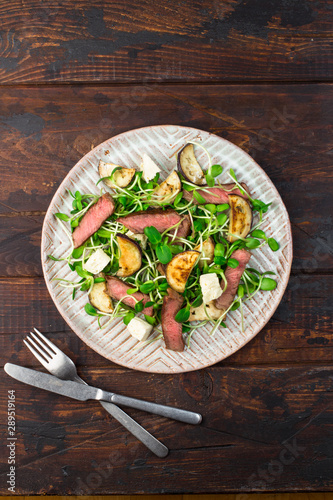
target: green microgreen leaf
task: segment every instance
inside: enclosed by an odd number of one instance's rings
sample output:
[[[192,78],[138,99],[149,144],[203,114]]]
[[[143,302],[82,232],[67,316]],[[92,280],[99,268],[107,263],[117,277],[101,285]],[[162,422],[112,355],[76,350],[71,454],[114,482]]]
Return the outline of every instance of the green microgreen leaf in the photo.
[[[63,213],[57,213],[53,214],[59,219],[65,221],[69,221],[70,219],[71,218],[67,215]]]
[[[228,266],[232,268],[234,268],[238,267],[239,263],[239,261],[238,260],[233,258],[229,258],[227,262]]]
[[[183,247],[180,245],[170,245],[169,247],[173,255],[175,255],[179,253],[183,252]]]
[[[227,215],[223,213],[219,214],[216,218],[218,225],[222,226],[223,225],[224,225],[227,220]]]
[[[126,326],[128,325],[131,320],[135,317],[135,313],[131,311],[129,312],[124,316],[123,321]]]
[[[243,298],[245,294],[245,290],[244,285],[240,284],[238,287],[237,292],[237,294],[239,298]]]
[[[210,187],[214,187],[215,183],[215,179],[214,179],[213,175],[209,174],[211,173],[206,173],[205,178],[208,186]]]
[[[260,289],[266,291],[270,291],[275,289],[277,285],[276,281],[270,278],[263,278],[261,284]]]
[[[129,295],[131,295],[135,293],[139,290],[138,287],[134,287],[136,288],[131,288],[127,289],[127,292],[125,292]]]
[[[251,201],[253,210],[256,211],[261,211],[262,213],[266,213],[269,207],[272,203],[270,203],[266,204],[260,200],[252,199]]]
[[[222,266],[226,264],[227,263],[227,259],[225,257],[219,256],[215,256],[214,259],[214,263],[217,265]]]
[[[193,191],[193,196],[199,204],[203,204],[202,205],[206,203],[205,199],[196,191]]]
[[[94,283],[99,283],[107,281],[104,279],[106,278],[101,277],[98,277],[94,278]]]
[[[97,311],[91,304],[87,303],[84,308],[86,313],[91,316],[97,316],[99,315]]]
[[[280,247],[279,243],[273,238],[268,238],[268,244],[272,251],[277,251]]]
[[[222,166],[218,164],[214,164],[216,165],[212,165],[211,169],[210,167],[211,175],[214,177],[216,177],[222,174],[223,170]]]
[[[223,257],[225,254],[225,248],[223,244],[219,243],[218,242],[215,246],[214,253],[215,256]]]
[[[145,319],[150,325],[154,325],[156,322],[155,318],[151,316],[145,315],[144,314]]]
[[[161,235],[157,229],[153,226],[149,226],[144,229],[144,233],[148,238],[149,242],[153,244],[157,244],[161,242]]]
[[[181,191],[180,193],[178,193],[176,197],[175,196],[174,205],[178,205],[178,203],[182,200],[183,194]]]
[[[190,315],[190,310],[187,306],[186,308],[184,308],[179,311],[178,312],[175,317],[175,320],[180,323],[186,322],[189,319]]]
[[[225,203],[223,204],[217,205],[217,212],[221,212],[229,208],[229,204]]]
[[[85,247],[86,246],[82,245],[81,246],[73,250],[71,257],[74,259],[79,259],[82,255]]]
[[[144,308],[143,299],[141,300],[140,301],[136,303],[134,308],[136,312],[142,312],[142,311]]]
[[[214,213],[212,214],[216,213],[217,209],[216,205],[212,204],[207,204],[205,205],[205,209],[206,209],[212,213]]]
[[[247,238],[245,242],[245,246],[250,249],[254,249],[260,246],[260,244],[261,244],[259,240],[254,238]]]
[[[147,301],[145,304],[145,308],[147,308],[155,305],[156,304],[152,301]]]
[[[145,293],[145,294],[150,292],[150,291],[154,290],[155,286],[155,283],[152,281],[147,281],[139,287],[140,291],[140,292]]]
[[[257,229],[253,231],[252,231],[251,235],[253,238],[257,238],[266,239],[266,235],[265,235],[264,231]]]
[[[240,302],[238,301],[236,302],[231,306],[230,310],[233,311],[239,308],[240,304]]]
[[[237,178],[235,173],[233,169],[231,168],[229,171],[230,174],[232,178],[236,181],[237,181]]]
[[[97,231],[97,235],[100,237],[109,239],[111,235],[111,231],[109,231],[104,229],[100,229]]]
[[[156,255],[159,260],[162,264],[167,264],[171,261],[172,257],[172,253],[168,245],[160,245],[156,247]]]
[[[52,260],[55,261],[60,261],[63,259],[58,259],[58,258],[51,256],[53,255],[48,255],[47,257]]]
[[[202,296],[202,294],[201,294],[193,301],[194,302],[190,305],[195,308],[200,306],[201,305],[203,301]]]

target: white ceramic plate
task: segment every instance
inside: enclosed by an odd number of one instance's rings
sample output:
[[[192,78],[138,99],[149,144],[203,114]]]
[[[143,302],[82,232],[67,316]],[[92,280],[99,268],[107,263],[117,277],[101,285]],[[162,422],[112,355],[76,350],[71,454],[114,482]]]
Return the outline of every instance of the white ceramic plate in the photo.
[[[200,369],[216,363],[231,355],[252,339],[270,319],[280,302],[288,282],[292,259],[292,241],[289,217],[280,196],[273,184],[265,173],[248,154],[233,144],[222,138],[204,131],[187,127],[164,125],[132,130],[112,138],[95,148],[80,160],[65,178],[52,199],[44,221],[42,236],[42,263],[45,280],[52,298],[60,313],[71,328],[87,345],[106,358],[127,367],[147,372],[168,373],[185,372]],[[212,337],[208,336],[211,326],[199,328],[192,337],[190,348],[181,353],[166,350],[162,339],[143,347],[130,335],[121,319],[117,319],[105,329],[99,329],[96,318],[87,315],[84,311],[84,306],[87,302],[87,292],[78,292],[75,300],[71,300],[71,290],[58,285],[54,278],[75,279],[77,275],[71,272],[66,262],[54,262],[46,257],[49,253],[59,258],[68,254],[71,243],[53,213],[59,212],[70,213],[72,200],[67,190],[98,194],[101,188],[95,184],[99,178],[97,168],[100,159],[130,167],[139,166],[142,152],[147,152],[162,168],[161,179],[165,178],[176,166],[175,152],[189,140],[199,141],[210,153],[214,164],[221,164],[225,169],[220,179],[231,182],[226,172],[233,167],[239,181],[246,182],[254,198],[273,203],[266,215],[267,221],[260,227],[280,242],[280,251],[272,252],[267,245],[258,250],[254,250],[249,265],[261,271],[272,270],[276,272],[277,288],[271,292],[260,292],[244,305],[245,331],[241,331],[239,309],[228,314],[227,322],[228,328],[222,328]],[[204,167],[207,160],[203,151],[197,148],[197,157]]]

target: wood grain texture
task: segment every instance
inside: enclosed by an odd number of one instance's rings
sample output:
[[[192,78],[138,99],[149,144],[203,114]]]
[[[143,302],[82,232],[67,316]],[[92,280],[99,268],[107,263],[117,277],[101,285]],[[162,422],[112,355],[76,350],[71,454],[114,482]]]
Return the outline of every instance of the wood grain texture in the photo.
[[[77,402],[23,385],[5,376],[6,386],[16,392],[18,427],[17,453],[20,458],[17,493],[81,494],[132,493],[167,493],[200,492],[204,488],[206,492],[267,490],[278,491],[316,488],[328,492],[332,484],[331,468],[332,464],[332,368],[328,366],[292,368],[248,368],[238,369],[213,367],[203,371],[173,376],[149,375],[150,394],[146,391],[147,374],[117,368],[112,373],[111,381],[109,368],[89,368],[82,371],[83,377],[92,384],[118,391],[124,388],[123,380],[126,375],[126,391],[128,395],[180,406],[202,412],[205,417],[201,426],[191,426],[135,411],[129,412],[171,449],[166,461],[156,458],[106,414],[98,404]],[[1,392],[1,408],[5,407],[6,392]],[[5,474],[6,466],[1,465],[1,475]]]
[[[5,84],[33,82],[86,82],[199,81],[224,81],[259,80],[282,81],[327,80],[332,77],[331,45],[332,41],[332,12],[326,0],[288,0],[284,2],[260,0],[250,2],[233,0],[221,1],[198,0],[194,2],[187,0],[180,3],[175,0],[166,0],[157,3],[150,0],[107,2],[99,0],[80,0],[74,3],[69,1],[45,0],[42,4],[37,0],[30,0],[24,3],[13,0],[9,8],[5,1],[0,6],[0,20],[2,28],[0,63],[0,83]]]
[[[151,124],[176,123],[209,130],[235,143],[251,154],[271,178],[282,196],[291,218],[294,236],[294,268],[305,273],[332,270],[332,231],[330,214],[332,205],[332,182],[331,155],[332,139],[329,128],[332,114],[332,85],[302,85],[256,86],[252,85],[208,86],[145,86],[96,87],[86,86],[3,89],[0,99],[1,106],[0,127],[0,163],[3,183],[0,195],[0,213],[11,218],[0,218],[1,236],[3,240],[0,275],[32,275],[40,272],[37,250],[39,238],[37,228],[54,192],[73,165],[93,147],[110,137],[129,129],[147,125],[147,115]],[[17,244],[13,262],[10,257],[14,247],[20,240],[28,245],[26,254],[22,245]],[[13,220],[23,212],[22,222]],[[8,238],[8,228],[12,228],[13,234]]]
[[[269,364],[295,363],[328,362],[333,359],[332,326],[331,320],[332,314],[332,279],[330,275],[305,275],[299,284],[299,276],[292,276],[284,298],[268,325],[248,344],[232,356],[222,362],[217,366],[229,366]],[[87,347],[68,327],[57,311],[49,295],[43,280],[38,278],[0,279],[0,317],[4,320],[0,327],[0,367],[7,361],[37,367],[38,363],[23,345],[22,340],[34,325],[43,332],[48,333],[61,349],[73,358],[78,367],[110,366],[110,369],[116,366]]]

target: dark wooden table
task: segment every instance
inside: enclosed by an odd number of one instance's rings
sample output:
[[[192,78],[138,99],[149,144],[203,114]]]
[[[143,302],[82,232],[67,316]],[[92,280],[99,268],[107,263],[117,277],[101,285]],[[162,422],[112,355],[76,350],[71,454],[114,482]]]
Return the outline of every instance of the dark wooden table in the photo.
[[[84,380],[132,396],[201,411],[205,419],[199,428],[135,411],[129,413],[170,448],[170,455],[164,460],[156,458],[97,404],[83,404],[17,383],[1,372],[1,446],[8,444],[7,417],[8,389],[16,392],[16,494],[54,494],[243,492],[260,491],[329,490],[333,486],[332,333],[332,76],[332,4],[323,0],[273,0],[179,1],[121,0],[117,2],[26,0],[0,3],[0,140],[1,188],[0,199],[1,365],[8,361],[40,368],[21,341],[33,325],[45,332],[74,359]],[[54,192],[73,165],[94,146],[116,134],[138,127],[159,124],[182,124],[208,130],[227,139],[249,152],[265,170],[280,192],[290,214],[294,240],[294,259],[290,283],[275,316],[256,338],[236,354],[211,368],[189,374],[163,376],[139,373],[112,364],[88,348],[68,328],[51,301],[43,280],[40,262],[40,240],[43,217]],[[1,465],[1,493],[9,494],[6,483],[9,464]]]

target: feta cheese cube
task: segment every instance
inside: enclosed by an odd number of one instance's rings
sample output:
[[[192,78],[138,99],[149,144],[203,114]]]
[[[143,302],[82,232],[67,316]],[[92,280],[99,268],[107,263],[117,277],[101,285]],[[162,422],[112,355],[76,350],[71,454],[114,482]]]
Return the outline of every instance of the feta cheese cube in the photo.
[[[111,259],[110,258],[100,247],[99,249],[92,253],[84,265],[83,268],[87,271],[93,274],[97,274],[103,270],[109,263]]]
[[[200,280],[199,280],[202,292],[203,298],[203,302],[206,304],[218,298],[222,295],[222,289],[219,282],[218,277],[216,273],[208,273],[200,276]]]
[[[140,169],[143,173],[143,179],[147,182],[148,182],[154,178],[157,173],[161,172],[160,168],[156,165],[154,161],[145,153],[143,153],[142,160],[142,162],[140,166]]]
[[[127,327],[131,335],[135,338],[140,341],[146,341],[149,336],[153,328],[154,327],[144,320],[140,318],[135,317],[128,323]]]
[[[141,247],[144,249],[146,249],[147,241],[148,239],[146,235],[144,234],[136,234],[129,230],[126,234],[129,237],[135,240],[140,243]]]

